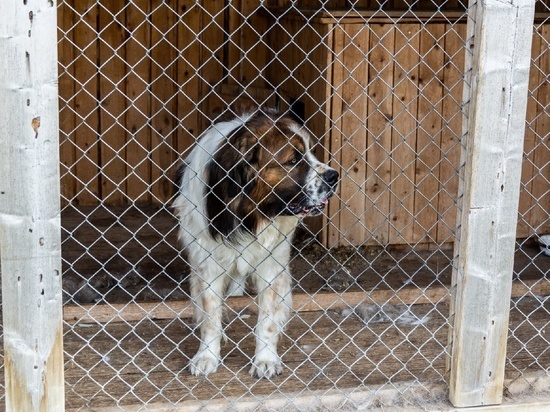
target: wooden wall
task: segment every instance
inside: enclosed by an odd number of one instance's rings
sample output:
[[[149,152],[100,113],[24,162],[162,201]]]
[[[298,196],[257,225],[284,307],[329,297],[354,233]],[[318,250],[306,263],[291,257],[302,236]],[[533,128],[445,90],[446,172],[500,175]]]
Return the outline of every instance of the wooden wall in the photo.
[[[372,12],[361,15],[325,14],[308,15],[310,27],[305,28],[303,15],[287,13],[270,35],[274,50],[285,50],[268,70],[268,78],[288,95],[304,101],[309,126],[322,140],[328,160],[344,173],[339,197],[331,200],[325,240],[328,245],[365,244],[414,244],[451,242],[456,216],[456,198],[460,160],[462,81],[466,22],[457,13],[444,19],[432,19],[424,25],[416,19],[407,19],[395,25],[385,17],[373,17]],[[525,161],[520,211],[525,215],[518,227],[518,237],[525,237],[550,230],[548,212],[550,208],[549,179],[548,117],[548,83],[543,76],[549,72],[548,25],[542,25],[534,39],[533,56],[535,64],[531,79],[533,93],[530,98]],[[295,45],[288,45],[293,37]]]
[[[258,12],[256,2],[234,1],[229,9],[222,0],[201,2],[201,8],[192,0],[122,1],[64,0],[59,7],[60,109],[63,202],[77,205],[151,203],[167,203],[173,194],[174,166],[215,114],[216,108],[244,93],[260,102],[287,105],[294,99],[304,104],[306,123],[327,150],[317,149],[343,173],[340,197],[330,204],[330,217],[324,234],[327,244],[363,244],[367,238],[371,244],[440,243],[452,241],[461,128],[460,107],[465,21],[430,19],[430,23],[401,19],[397,26],[387,19],[344,18],[338,25],[330,14],[319,14],[307,23],[295,13],[286,13],[277,25],[267,13]],[[537,68],[531,75],[533,93],[529,103],[523,190],[520,207],[526,221],[519,224],[518,237],[530,236],[535,228],[549,232],[548,213],[550,206],[548,164],[550,153],[547,140],[549,125],[547,76],[550,71],[548,24],[540,27],[540,36],[535,36],[533,54]]]

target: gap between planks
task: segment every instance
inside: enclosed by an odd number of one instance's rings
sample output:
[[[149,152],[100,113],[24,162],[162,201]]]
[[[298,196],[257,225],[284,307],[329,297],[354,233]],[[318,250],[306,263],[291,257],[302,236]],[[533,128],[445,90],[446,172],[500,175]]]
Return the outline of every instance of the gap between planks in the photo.
[[[389,304],[435,304],[447,302],[450,297],[449,287],[443,286],[438,286],[425,289],[410,287],[403,288],[397,291],[391,290],[376,290],[364,292],[324,293],[319,293],[312,295],[306,293],[293,295],[293,311],[300,312],[334,310],[355,306],[362,303]],[[193,317],[193,307],[190,300],[175,300],[156,302],[134,302],[119,304],[98,304],[68,305],[64,307],[64,320],[69,323],[91,323],[134,322],[147,318],[154,320]],[[550,296],[550,282],[540,282],[540,280],[529,280],[531,281],[514,282],[512,288],[512,298],[522,297],[527,294],[533,296]],[[257,308],[254,297],[231,297],[226,300],[226,307],[231,311],[237,314],[245,310],[250,310],[257,313]]]

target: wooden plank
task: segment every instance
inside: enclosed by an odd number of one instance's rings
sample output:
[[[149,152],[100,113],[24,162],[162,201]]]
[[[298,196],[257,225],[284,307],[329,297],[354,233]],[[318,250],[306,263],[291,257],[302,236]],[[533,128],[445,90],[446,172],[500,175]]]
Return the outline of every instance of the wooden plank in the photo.
[[[415,162],[416,154],[415,149],[417,124],[416,117],[418,105],[418,57],[420,24],[398,24],[395,36],[394,75],[393,105],[392,109],[393,117],[391,162],[390,207],[390,227],[389,242],[397,244],[404,243],[411,243],[413,237]]]
[[[283,394],[272,395],[267,399],[260,398],[253,396],[243,396],[238,398],[231,398],[230,403],[235,409],[244,411],[260,409],[281,410],[292,408],[296,410],[309,410],[314,405],[327,410],[339,410],[345,404],[358,405],[376,405],[393,405],[395,401],[403,397],[407,398],[418,399],[430,393],[430,398],[422,404],[421,408],[408,407],[407,410],[413,412],[427,411],[438,412],[517,412],[538,412],[550,410],[550,400],[546,400],[547,396],[538,394],[522,397],[521,401],[509,400],[505,404],[484,407],[464,408],[457,409],[443,401],[437,401],[438,394],[445,392],[446,388],[443,383],[427,384],[411,386],[410,382],[394,383],[389,387],[381,389],[380,386],[371,385],[367,387],[363,385],[351,391],[333,390],[322,390],[312,394],[301,394],[293,397],[290,406],[287,392]],[[190,412],[203,410],[205,401],[185,401],[177,404],[161,402],[147,405],[147,411],[152,412],[163,412],[167,410],[174,412]],[[227,410],[228,398],[209,400],[207,409],[211,412],[223,412]],[[95,407],[93,412],[120,412],[120,407],[116,406],[112,407]],[[130,405],[123,408],[127,412],[138,412],[143,409],[143,405]]]
[[[243,15],[243,10],[246,6],[242,0],[236,0],[231,2],[227,10],[226,17],[227,15],[226,27],[228,27],[228,42],[226,46],[226,51],[225,60],[227,63],[228,76],[227,81],[228,84],[232,85],[243,86],[243,77],[242,64],[246,49],[243,48],[242,40],[242,35],[243,25],[245,22]],[[255,2],[249,2],[253,4]]]
[[[151,46],[149,50],[151,58],[151,117],[150,121],[151,129],[151,185],[149,189],[153,202],[165,203],[173,195],[173,184],[167,172],[172,170],[177,159],[174,149],[176,132],[178,122],[176,118],[177,108],[177,94],[178,90],[176,61],[177,53],[175,49],[177,44],[177,26],[178,18],[174,11],[177,7],[177,0],[162,1],[156,0],[151,3]]]
[[[176,151],[183,158],[201,132],[197,106],[202,96],[202,84],[197,72],[201,63],[199,59],[201,46],[197,35],[200,31],[201,15],[200,10],[193,0],[180,0],[178,5],[184,24],[178,24],[177,43],[178,48],[181,52],[181,56],[177,62],[177,81],[180,87],[177,97],[177,116],[180,121],[180,126],[177,131]]]
[[[151,197],[148,188],[151,183],[151,162],[148,156],[151,149],[151,128],[149,122],[151,115],[151,98],[149,87],[151,80],[151,61],[148,51],[151,44],[151,26],[146,17],[150,12],[150,0],[137,0],[127,4],[126,10],[126,29],[131,33],[124,46],[125,59],[128,69],[125,80],[125,93],[128,100],[128,106],[124,120],[127,131],[128,141],[125,152],[126,176],[125,192],[129,200],[135,202],[151,202]]]
[[[390,213],[391,160],[388,155],[391,151],[391,139],[392,131],[391,127],[393,115],[392,106],[392,91],[394,83],[394,66],[392,62],[395,51],[395,26],[390,24],[371,25],[369,61],[371,65],[369,72],[367,129],[368,133],[367,165],[368,169],[365,194],[367,198],[366,208],[370,211],[365,215],[365,224],[371,234],[373,240],[371,243],[384,245],[389,242],[389,223],[387,219]]]
[[[363,222],[365,217],[369,212],[366,207],[365,189],[367,152],[367,145],[365,121],[367,117],[368,97],[366,93],[368,80],[369,27],[365,25],[352,24],[336,27],[337,32],[341,32],[343,36],[342,49],[336,49],[343,73],[342,86],[338,91],[339,97],[333,97],[334,105],[338,99],[342,105],[338,128],[341,132],[341,147],[335,147],[332,140],[331,152],[339,154],[342,177],[339,189],[339,196],[341,200],[341,207],[338,226],[342,237],[339,245],[362,245],[370,237]]]
[[[538,111],[538,105],[537,92],[533,93],[541,82],[541,75],[538,69],[533,69],[533,65],[537,65],[538,61],[537,57],[541,52],[541,42],[540,37],[535,33],[533,37],[531,53],[532,64],[529,80],[529,90],[530,92],[527,104],[526,121],[526,127],[524,141],[524,160],[522,163],[522,178],[519,205],[518,210],[519,214],[516,237],[529,237],[532,233],[532,229],[529,224],[529,222],[534,201],[532,194],[532,183],[534,175],[536,172],[534,166],[535,149],[537,140],[537,136],[535,130]]]
[[[60,33],[60,37],[58,49],[59,57],[59,86],[60,108],[59,114],[60,134],[61,197],[63,206],[67,205],[76,195],[76,172],[74,167],[76,160],[76,151],[74,137],[74,131],[76,126],[76,122],[74,98],[77,88],[75,81],[74,60],[78,52],[74,45],[74,31],[72,28],[75,22],[76,17],[74,12],[68,1],[63,1],[59,3],[58,16],[58,21]]]
[[[372,10],[361,10],[357,9],[353,10],[345,9],[335,10],[319,9],[318,7],[306,9],[304,8],[287,8],[269,7],[271,14],[278,17],[284,14],[284,18],[289,20],[304,21],[304,17],[308,22],[326,24],[364,24],[367,19],[372,24],[415,23],[421,22],[442,23],[455,22],[459,20],[465,21],[466,17],[464,11],[447,11],[443,13],[438,13],[434,15],[434,11],[415,11],[415,12],[404,10],[384,10],[382,13],[379,8]],[[541,14],[541,18],[544,18],[545,14]]]
[[[251,86],[262,88],[266,87],[265,78],[265,69],[263,64],[258,62],[267,62],[269,51],[261,37],[266,31],[269,23],[267,19],[257,13],[257,10],[260,5],[259,1],[241,1],[240,11],[244,19],[244,24],[241,31],[239,43],[244,59],[241,64],[241,72],[239,80],[244,87]]]
[[[99,118],[97,97],[99,92],[99,85],[97,61],[99,52],[97,25],[99,7],[95,0],[75,1],[74,8],[76,13],[81,16],[74,29],[74,39],[78,54],[74,64],[75,81],[81,87],[74,98],[77,121],[75,132],[76,158],[74,170],[77,176],[76,195],[74,201],[81,205],[90,205],[97,204],[100,196],[99,175]]]
[[[291,7],[277,7],[267,7],[269,10],[269,14],[278,17],[284,16],[285,19],[300,21],[306,20],[311,23],[332,24],[361,24],[367,21],[371,24],[416,23],[420,22],[425,23],[457,23],[461,21],[465,23],[468,15],[463,7],[458,10],[448,10],[438,13],[423,10],[409,11],[408,8],[404,10],[395,10],[390,7],[382,11],[377,7],[373,9],[355,9],[351,10],[346,8],[333,10],[328,9]],[[546,10],[542,10],[535,14],[535,22],[545,22],[548,18],[549,14]]]
[[[64,306],[64,319],[71,323],[106,323],[122,321],[137,321],[145,318],[156,319],[186,318],[192,317],[193,311],[192,303],[187,300],[179,301],[150,302],[124,304]],[[355,306],[366,301],[370,303],[424,303],[441,301],[448,294],[448,290],[442,286],[437,288],[431,288],[426,291],[414,288],[402,289],[400,296],[394,290],[386,290],[366,292],[346,292],[342,294],[329,293],[312,295],[306,294],[294,294],[293,299],[293,309],[298,312],[304,312],[333,309],[332,310]],[[255,300],[249,297],[232,297],[227,299],[227,307],[230,308],[230,312],[239,313],[245,310],[257,311]]]
[[[328,142],[330,152],[337,166],[336,170],[341,170],[340,191],[346,184],[346,177],[342,167],[342,152],[344,135],[342,130],[343,126],[343,86],[346,76],[346,69],[343,63],[342,58],[344,54],[345,36],[344,26],[339,26],[335,25],[331,31],[331,37],[332,43],[327,44],[329,51],[331,77],[326,79],[330,87],[330,91],[325,98],[330,102],[327,108],[327,114],[331,124]],[[341,223],[342,215],[346,213],[347,206],[340,195],[336,195],[330,200],[329,207],[331,218],[331,224],[326,228],[328,247],[334,247],[340,244],[348,244],[345,238],[345,229]],[[334,210],[337,214],[332,214]]]
[[[416,148],[414,210],[414,219],[411,243],[435,243],[437,238],[437,227],[439,216],[437,200],[439,192],[439,169],[442,157],[441,148],[441,138],[443,124],[441,115],[444,90],[443,80],[444,54],[444,24],[430,24],[422,29],[420,33],[420,63],[418,75],[419,98],[417,115],[418,125]]]
[[[207,96],[214,91],[215,87],[223,78],[226,73],[223,63],[225,58],[224,55],[225,50],[222,46],[224,43],[226,35],[224,31],[225,17],[224,8],[226,4],[225,0],[212,0],[200,5],[200,33],[197,33],[200,46],[200,53],[199,57],[200,65],[198,69],[200,76],[202,97]],[[208,100],[204,99],[202,102],[198,103],[201,130],[204,130],[211,125],[211,119],[207,116],[202,116],[202,113],[208,113]]]
[[[422,304],[437,304],[449,301],[449,289],[444,286],[431,286],[425,289],[413,287],[405,287],[398,290],[371,290],[367,292],[322,293],[310,294],[302,293],[293,295],[293,311],[302,312],[334,310],[352,307],[362,303],[387,304],[403,304],[407,305]],[[188,300],[168,300],[161,302],[148,302],[117,304],[102,304],[68,305],[64,307],[64,320],[69,323],[108,323],[121,321],[128,322],[139,321],[146,318],[157,319],[190,318],[193,314],[192,303]],[[511,297],[516,298],[527,296],[550,296],[550,283],[537,280],[525,280],[513,283]],[[226,299],[226,304],[230,312],[239,313],[245,310],[257,311],[255,300],[250,297],[231,297]]]
[[[297,21],[286,21],[284,29],[289,31],[283,34],[283,30],[274,30],[275,35],[278,39],[278,58],[285,56],[283,64],[275,67],[281,70],[277,77],[281,81],[273,81],[271,77],[269,82],[277,87],[279,101],[282,112],[290,108],[290,104],[295,102],[303,104],[305,126],[312,136],[313,150],[317,157],[338,170],[340,166],[337,152],[332,149],[332,133],[334,124],[330,112],[332,110],[330,97],[333,90],[332,81],[334,71],[333,63],[336,58],[332,46],[335,42],[334,25],[309,24],[305,25]],[[309,218],[305,220],[308,230],[315,234],[321,233],[320,237],[323,244],[328,244],[331,230],[336,229],[336,225],[331,219],[338,219],[338,213],[340,209],[340,202],[338,196],[332,196],[323,216],[315,218]]]
[[[229,76],[228,84],[236,84],[244,88],[245,93],[248,86],[260,88],[265,88],[265,66],[260,62],[268,62],[268,52],[265,41],[261,41],[260,36],[267,32],[268,19],[258,14],[257,10],[260,5],[258,1],[244,1],[240,0],[229,3],[226,10],[229,41],[226,47],[226,54],[227,68]],[[262,101],[256,101],[257,105],[262,105]],[[249,96],[253,98],[260,96]]]
[[[452,308],[453,322],[451,355],[450,400],[457,407],[497,404],[502,402],[506,349],[516,230],[525,125],[534,3],[529,0],[506,3],[494,0],[477,3],[475,14],[475,35],[470,96],[468,138],[465,154],[465,160],[462,211],[459,224],[461,229],[456,246],[458,259],[453,269],[454,300]]]
[[[541,77],[538,86],[537,100],[539,103],[540,110],[535,126],[535,132],[537,136],[533,156],[533,162],[534,166],[533,175],[533,179],[531,187],[531,194],[533,198],[533,204],[527,221],[535,234],[542,235],[550,232],[550,144],[548,136],[550,132],[550,83],[547,76],[550,71],[550,24],[545,24],[540,28],[541,36],[541,43],[539,64],[539,70],[532,70],[540,73]]]
[[[465,408],[461,408],[460,412],[464,411],[469,412],[475,412],[479,411],[484,412],[499,412],[501,411],[506,412],[510,411],[511,412],[521,411],[522,412],[538,412],[550,410],[550,401],[542,401],[538,399],[536,394],[530,399],[526,400],[522,402],[515,402],[510,404],[496,405],[484,407]],[[460,411],[454,410],[458,412]]]
[[[99,59],[98,63],[100,67],[99,86],[99,119],[101,140],[100,151],[100,192],[102,201],[111,204],[120,204],[127,200],[124,183],[127,175],[124,149],[127,138],[127,133],[123,122],[125,118],[126,102],[124,83],[126,72],[125,54],[123,44],[127,38],[124,9],[127,3],[123,0],[117,0],[103,3],[99,9],[99,30],[101,34],[99,42]]]
[[[52,2],[25,1],[3,3],[0,15],[0,53],[5,63],[0,71],[0,128],[2,135],[0,154],[0,229],[2,293],[3,367],[5,377],[3,402],[7,411],[64,411],[64,376],[62,302],[59,142],[57,23],[57,5]]]
[[[465,63],[464,59],[466,51],[464,45],[466,33],[466,24],[459,23],[454,25],[447,24],[445,28],[445,37],[444,41],[445,57],[443,72],[443,78],[445,90],[442,107],[442,114],[444,122],[441,139],[440,148],[442,155],[439,170],[439,179],[440,185],[437,206],[439,216],[436,242],[440,244],[454,240],[456,223],[457,204],[461,147],[460,143],[462,134],[463,120],[461,107],[462,102]]]

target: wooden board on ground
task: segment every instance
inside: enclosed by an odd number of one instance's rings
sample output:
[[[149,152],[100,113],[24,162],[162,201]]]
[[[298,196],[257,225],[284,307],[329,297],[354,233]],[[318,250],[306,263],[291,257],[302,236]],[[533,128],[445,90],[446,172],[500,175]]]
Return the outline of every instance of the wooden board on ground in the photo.
[[[192,377],[186,369],[188,361],[199,345],[193,333],[193,325],[182,319],[159,321],[148,320],[135,323],[118,322],[107,325],[77,325],[65,332],[67,396],[67,411],[73,411],[84,406],[98,408],[114,405],[114,399],[119,399],[118,406],[160,402],[170,404],[252,396],[268,397],[284,394],[287,398],[297,399],[310,393],[335,389],[346,391],[369,385],[377,385],[383,390],[391,380],[392,384],[414,381],[428,384],[443,382],[447,328],[444,315],[449,310],[446,304],[436,306],[419,304],[413,311],[419,316],[429,315],[430,319],[424,324],[416,327],[391,324],[387,322],[367,324],[355,317],[345,317],[338,311],[304,313],[293,317],[279,345],[285,367],[283,375],[272,380],[259,380],[248,376],[249,360],[253,353],[252,331],[256,316],[246,311],[241,314],[241,319],[231,319],[227,328],[228,341],[222,349],[224,364],[218,372],[207,377]],[[517,368],[527,368],[534,356],[539,356],[540,367],[550,367],[543,355],[547,347],[542,340],[528,340],[535,329],[544,330],[545,316],[532,316],[530,322],[525,322],[524,309],[512,311],[511,326],[517,329],[518,338],[530,343],[514,356],[514,367],[507,365],[507,378],[518,376]],[[511,340],[511,348],[519,348],[519,344]]]

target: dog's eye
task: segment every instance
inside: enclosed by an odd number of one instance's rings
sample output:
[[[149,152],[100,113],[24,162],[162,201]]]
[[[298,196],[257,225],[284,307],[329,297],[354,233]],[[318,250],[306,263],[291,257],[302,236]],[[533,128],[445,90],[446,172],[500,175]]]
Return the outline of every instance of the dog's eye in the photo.
[[[284,167],[285,166],[291,167],[294,166],[300,161],[301,157],[299,154],[295,154],[295,155],[284,163]]]

